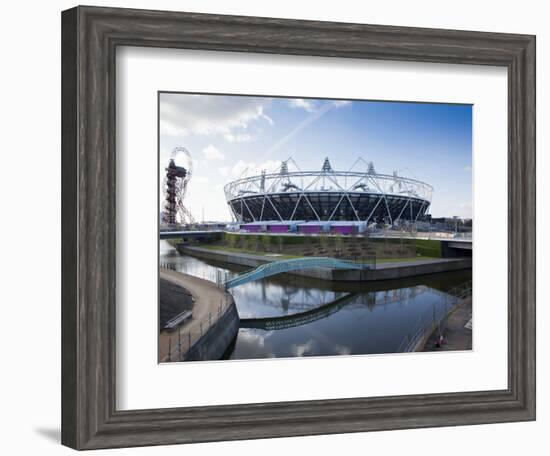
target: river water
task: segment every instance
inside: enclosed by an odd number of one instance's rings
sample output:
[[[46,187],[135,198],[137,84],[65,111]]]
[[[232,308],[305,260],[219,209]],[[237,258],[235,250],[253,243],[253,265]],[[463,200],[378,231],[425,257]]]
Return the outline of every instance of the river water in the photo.
[[[471,269],[449,273],[437,274],[396,281],[385,281],[356,284],[328,282],[288,275],[280,275],[249,283],[231,289],[241,319],[287,316],[307,311],[308,318],[297,321],[287,320],[282,328],[253,328],[241,327],[236,339],[225,355],[227,359],[277,358],[284,357],[391,353],[399,351],[419,328],[441,318],[451,304],[447,291],[471,279]],[[242,267],[203,260],[179,254],[166,243],[161,243],[160,262],[172,264],[176,270],[216,282],[221,277],[231,277],[248,269]],[[337,299],[337,304],[331,305]]]

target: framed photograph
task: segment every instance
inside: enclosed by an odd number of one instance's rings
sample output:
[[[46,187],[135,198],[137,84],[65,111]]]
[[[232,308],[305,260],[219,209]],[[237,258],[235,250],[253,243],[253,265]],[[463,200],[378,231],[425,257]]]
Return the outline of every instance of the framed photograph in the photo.
[[[202,361],[461,350],[472,350],[472,105],[439,103],[353,100],[159,92],[159,199],[160,205],[159,362]],[[431,184],[419,180],[412,168],[416,167]],[[394,165],[391,172],[380,171],[381,164]],[[432,202],[435,186],[438,196]]]
[[[535,36],[91,7],[76,7],[62,13],[62,443],[75,449],[89,449],[535,420]]]

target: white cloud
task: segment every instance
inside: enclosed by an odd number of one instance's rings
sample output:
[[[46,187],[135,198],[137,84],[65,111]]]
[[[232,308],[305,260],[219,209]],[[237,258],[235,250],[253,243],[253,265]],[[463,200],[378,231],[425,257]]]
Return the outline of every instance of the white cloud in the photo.
[[[300,108],[310,112],[317,110],[318,106],[318,101],[315,100],[296,98],[289,100],[289,103],[290,107],[295,108]]]
[[[338,108],[346,106],[351,105],[352,102],[348,100],[333,100],[332,103],[334,107]]]
[[[274,121],[264,113],[271,100],[270,98],[182,94],[161,94],[160,101],[160,130],[162,135],[173,136],[185,136],[190,134],[205,135],[220,135],[230,142],[240,142],[249,141],[256,138],[248,131],[252,123],[262,122],[272,125]]]
[[[224,139],[229,142],[234,143],[238,143],[249,142],[253,141],[257,139],[257,136],[249,134],[250,133],[233,133],[229,132],[224,134],[223,135]]]
[[[448,217],[471,218],[473,213],[472,208],[472,202],[464,202],[457,204],[454,202],[448,206],[450,206],[443,210],[443,212],[441,215]]]
[[[219,173],[223,176],[225,177],[229,176],[230,170],[231,172],[231,167],[229,166],[222,166],[218,168]]]
[[[459,214],[457,214],[461,217],[467,218],[471,218],[472,216],[472,203],[470,202],[464,202],[459,205]]]
[[[224,160],[225,156],[214,146],[210,144],[202,150],[202,153],[206,160],[211,161],[215,161]]]
[[[301,357],[307,355],[312,355],[316,346],[317,345],[315,340],[310,340],[303,344],[294,344],[291,349],[293,352],[294,356],[299,357]]]
[[[257,175],[261,174],[261,171],[265,170],[269,173],[275,171],[280,167],[281,163],[280,161],[268,160],[261,163],[246,162],[242,160],[238,160],[233,166],[223,166],[218,168],[219,173],[229,181],[249,176]]]
[[[192,180],[193,184],[207,184],[209,183],[209,179],[207,177],[203,176],[198,176],[193,178]]]
[[[320,100],[295,98],[289,100],[289,106],[293,108],[298,108],[303,109],[310,113],[315,112],[323,108],[329,107],[329,109],[343,107],[351,104],[351,101],[345,100],[328,100],[330,101]]]
[[[351,353],[351,348],[349,347],[337,344],[336,344],[334,348],[335,352],[340,355],[350,355]]]

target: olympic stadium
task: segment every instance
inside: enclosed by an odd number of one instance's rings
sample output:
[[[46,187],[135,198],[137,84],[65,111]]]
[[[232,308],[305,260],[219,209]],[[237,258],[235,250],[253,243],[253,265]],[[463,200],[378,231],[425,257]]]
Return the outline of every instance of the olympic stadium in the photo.
[[[224,188],[227,203],[236,221],[242,224],[253,226],[261,224],[288,225],[293,222],[300,223],[341,225],[345,222],[364,225],[378,224],[393,225],[421,221],[430,206],[433,190],[432,186],[419,180],[398,176],[397,171],[390,175],[377,173],[373,164],[359,158],[349,171],[338,171],[333,169],[327,157],[320,170],[308,171],[301,171],[291,158],[281,163],[277,171],[270,173],[262,172],[258,175],[242,178],[228,183]],[[296,170],[290,170],[291,163]]]

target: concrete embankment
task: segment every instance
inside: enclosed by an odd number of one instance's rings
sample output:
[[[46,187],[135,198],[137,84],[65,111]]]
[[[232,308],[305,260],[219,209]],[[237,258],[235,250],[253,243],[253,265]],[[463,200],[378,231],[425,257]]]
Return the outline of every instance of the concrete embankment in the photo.
[[[231,298],[232,303],[228,309],[216,323],[212,325],[200,339],[196,343],[192,345],[190,350],[184,355],[183,360],[188,361],[220,360],[238,333],[239,327],[239,316],[235,304]]]
[[[183,289],[193,297],[192,319],[178,327],[173,331],[161,330],[159,338],[159,358],[160,362],[181,361],[219,360],[236,337],[239,327],[239,318],[233,297],[222,289],[218,288],[213,282],[179,272],[161,268],[160,273],[161,280],[169,282]]]
[[[355,282],[399,279],[417,276],[472,268],[472,258],[435,258],[415,261],[378,263],[374,269],[356,270],[341,270],[321,268],[289,272],[289,274],[330,281]],[[260,255],[237,253],[220,250],[216,250],[178,244],[176,247],[179,253],[205,259],[254,268],[269,262],[277,261],[279,257],[269,257]]]

